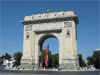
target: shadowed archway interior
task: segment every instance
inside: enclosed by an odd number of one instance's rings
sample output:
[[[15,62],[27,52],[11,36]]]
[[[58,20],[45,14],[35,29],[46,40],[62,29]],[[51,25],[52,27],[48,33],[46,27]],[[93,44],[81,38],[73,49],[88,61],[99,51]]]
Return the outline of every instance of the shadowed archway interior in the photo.
[[[58,46],[59,47],[59,42],[58,39],[54,36],[53,35],[50,35],[50,34],[48,35],[48,34],[43,36],[43,37],[41,37],[41,39],[39,40],[38,47],[39,47],[39,68],[43,68],[43,62],[42,61],[46,61],[41,58],[43,57],[43,50],[45,51],[45,49],[43,49],[43,45],[46,41],[50,39],[55,38],[55,40],[57,40]],[[49,56],[51,55],[51,57],[53,57],[52,52],[49,47],[50,55]],[[59,62],[59,48],[58,48],[58,62]],[[48,44],[46,44],[50,46],[49,41]],[[54,40],[51,40],[52,42],[54,42]],[[50,66],[47,67],[50,68]],[[52,58],[51,60],[53,60]],[[45,46],[45,47],[47,47]],[[53,44],[53,43],[52,43]],[[57,53],[57,52],[56,52]],[[42,59],[42,60],[41,59]],[[53,62],[52,62],[53,63]],[[50,63],[51,64],[51,63]],[[52,66],[53,67],[53,66]]]

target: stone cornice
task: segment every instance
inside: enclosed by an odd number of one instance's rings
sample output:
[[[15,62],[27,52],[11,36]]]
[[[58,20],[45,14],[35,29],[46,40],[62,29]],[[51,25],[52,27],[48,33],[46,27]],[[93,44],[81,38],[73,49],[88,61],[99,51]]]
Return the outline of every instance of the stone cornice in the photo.
[[[25,21],[21,21],[24,25],[28,25],[32,24],[43,23],[56,22],[65,21],[74,20],[77,25],[79,23],[78,18],[78,16],[73,14],[75,13],[71,11],[69,12],[60,11],[60,12],[46,13],[34,15],[30,16],[26,16],[24,20]],[[43,16],[44,15],[46,16]],[[33,19],[33,17],[34,17],[34,18]],[[36,17],[36,18],[35,19],[35,17]]]

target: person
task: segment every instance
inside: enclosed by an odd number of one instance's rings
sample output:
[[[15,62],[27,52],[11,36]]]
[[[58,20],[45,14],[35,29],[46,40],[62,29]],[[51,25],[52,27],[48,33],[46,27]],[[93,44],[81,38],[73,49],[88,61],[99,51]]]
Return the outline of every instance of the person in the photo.
[[[17,69],[19,70],[19,66]]]
[[[60,68],[58,68],[58,71],[60,71]]]
[[[59,69],[62,70],[62,68]]]

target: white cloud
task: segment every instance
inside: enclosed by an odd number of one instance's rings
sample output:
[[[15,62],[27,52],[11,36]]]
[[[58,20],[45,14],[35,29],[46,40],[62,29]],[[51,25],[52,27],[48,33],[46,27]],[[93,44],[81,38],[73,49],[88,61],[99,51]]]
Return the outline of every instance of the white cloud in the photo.
[[[99,48],[94,51],[100,51],[100,48]]]

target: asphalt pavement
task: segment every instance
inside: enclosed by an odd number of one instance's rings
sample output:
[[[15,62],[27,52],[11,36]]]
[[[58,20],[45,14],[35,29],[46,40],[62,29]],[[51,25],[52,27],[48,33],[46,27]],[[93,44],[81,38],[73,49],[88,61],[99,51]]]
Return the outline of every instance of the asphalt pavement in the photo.
[[[28,70],[1,70],[0,73],[0,75],[100,75],[100,70],[96,71],[42,71]]]

